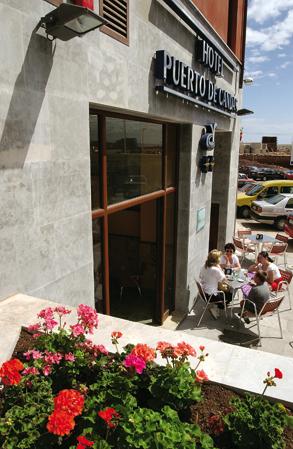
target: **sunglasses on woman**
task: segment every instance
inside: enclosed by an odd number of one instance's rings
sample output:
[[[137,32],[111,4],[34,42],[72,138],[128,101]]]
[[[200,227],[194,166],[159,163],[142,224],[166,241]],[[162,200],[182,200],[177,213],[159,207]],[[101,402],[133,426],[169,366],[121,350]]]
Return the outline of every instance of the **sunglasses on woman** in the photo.
[[[232,249],[228,249],[227,248],[226,253],[233,253],[233,250]]]

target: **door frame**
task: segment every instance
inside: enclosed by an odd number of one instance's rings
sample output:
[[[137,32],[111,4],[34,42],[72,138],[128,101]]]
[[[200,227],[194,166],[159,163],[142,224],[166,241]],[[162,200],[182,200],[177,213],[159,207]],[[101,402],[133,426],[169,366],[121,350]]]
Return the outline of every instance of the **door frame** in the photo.
[[[179,133],[180,129],[178,125],[160,121],[135,116],[112,113],[98,109],[90,108],[89,114],[97,115],[98,119],[99,156],[100,176],[101,208],[92,211],[92,219],[102,218],[102,263],[104,302],[104,313],[110,316],[110,296],[109,273],[109,244],[108,235],[109,229],[108,216],[116,212],[150,201],[159,200],[158,210],[161,209],[161,216],[162,222],[157,236],[158,246],[158,262],[160,269],[156,309],[154,315],[154,321],[160,325],[167,317],[170,311],[174,310],[175,300],[175,286],[176,275],[174,278],[173,299],[170,309],[166,311],[164,306],[165,284],[165,257],[166,223],[167,195],[174,195],[175,200],[174,217],[174,269],[176,269],[176,253],[177,231],[178,172],[179,150],[178,152]],[[106,118],[113,117],[128,120],[145,121],[143,122],[156,123],[162,125],[162,189],[117,203],[108,205],[107,178]],[[168,134],[168,126],[176,126],[176,155],[175,162],[176,166],[174,187],[167,187],[167,156]]]

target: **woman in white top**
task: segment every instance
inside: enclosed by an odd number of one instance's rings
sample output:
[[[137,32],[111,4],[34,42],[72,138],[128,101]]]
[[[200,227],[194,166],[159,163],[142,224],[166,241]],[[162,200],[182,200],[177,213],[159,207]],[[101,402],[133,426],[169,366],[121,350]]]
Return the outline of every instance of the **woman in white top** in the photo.
[[[225,252],[221,257],[220,260],[220,264],[221,268],[233,268],[240,269],[241,267],[239,260],[235,252],[236,249],[234,244],[232,243],[227,243],[224,248]]]
[[[223,301],[223,295],[217,293],[219,289],[218,286],[219,282],[222,282],[226,280],[225,274],[223,272],[219,264],[220,260],[221,252],[217,250],[212,250],[208,255],[207,259],[204,266],[202,268],[199,275],[201,284],[205,293],[208,298],[212,295],[210,302]],[[225,292],[225,296],[226,302],[230,302],[232,298],[232,294],[228,291],[229,292]]]
[[[267,281],[270,285],[272,290],[275,291],[278,289],[278,284],[283,280],[280,272],[278,267],[277,266],[269,256],[268,252],[266,251],[261,251],[258,255],[257,259],[257,263],[254,264],[249,267],[249,271],[253,271],[251,272],[262,270],[266,272],[267,274]]]

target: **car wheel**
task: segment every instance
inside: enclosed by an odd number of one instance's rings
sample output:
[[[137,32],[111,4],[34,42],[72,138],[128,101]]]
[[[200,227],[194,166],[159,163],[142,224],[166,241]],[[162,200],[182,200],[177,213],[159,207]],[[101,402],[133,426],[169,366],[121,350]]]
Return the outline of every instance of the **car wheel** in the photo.
[[[275,221],[275,226],[279,231],[283,231],[284,229],[285,224],[286,222],[286,218],[284,217],[278,217]]]
[[[245,219],[250,218],[250,208],[246,206],[242,206],[244,207],[241,207],[239,213],[240,211],[240,217],[245,218]]]

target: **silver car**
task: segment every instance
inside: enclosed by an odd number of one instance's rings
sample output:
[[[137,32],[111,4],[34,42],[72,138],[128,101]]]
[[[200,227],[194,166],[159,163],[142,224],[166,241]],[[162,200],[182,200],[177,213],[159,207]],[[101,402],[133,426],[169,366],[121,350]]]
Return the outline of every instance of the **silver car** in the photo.
[[[283,230],[285,225],[287,215],[293,211],[293,194],[278,194],[271,197],[258,201],[253,201],[251,208],[251,217],[257,221],[263,223],[271,224],[275,226],[278,230]]]

